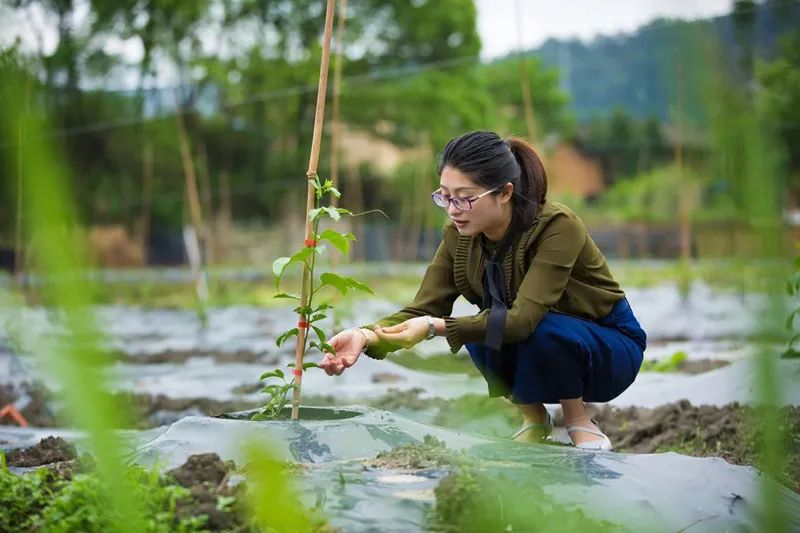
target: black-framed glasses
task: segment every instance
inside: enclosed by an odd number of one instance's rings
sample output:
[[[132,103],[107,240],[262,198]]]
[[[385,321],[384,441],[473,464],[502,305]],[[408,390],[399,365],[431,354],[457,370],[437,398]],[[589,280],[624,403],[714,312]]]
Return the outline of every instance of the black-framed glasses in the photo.
[[[472,204],[480,198],[501,188],[504,185],[500,185],[490,190],[488,190],[475,197],[469,198],[457,198],[444,195],[439,192],[433,192],[431,195],[433,200],[436,205],[447,209],[451,203],[460,211],[468,211],[472,209]]]

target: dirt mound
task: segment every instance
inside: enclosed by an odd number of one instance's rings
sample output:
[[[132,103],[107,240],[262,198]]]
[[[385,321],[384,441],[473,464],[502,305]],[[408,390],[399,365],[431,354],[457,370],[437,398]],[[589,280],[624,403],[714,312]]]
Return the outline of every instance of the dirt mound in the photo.
[[[59,424],[55,415],[49,404],[49,396],[45,388],[38,383],[31,383],[25,382],[17,385],[7,383],[0,385],[0,408],[8,404],[16,403],[21,413],[29,425],[37,427],[58,427]],[[17,425],[11,418],[5,417],[0,420],[0,425]]]
[[[228,530],[237,524],[237,516],[220,503],[222,497],[233,501],[236,489],[229,487],[227,482],[229,473],[236,468],[232,461],[223,462],[217,454],[213,453],[191,455],[183,465],[167,472],[179,485],[190,489],[192,498],[183,500],[176,504],[176,514],[178,518],[204,515],[208,517],[207,527],[212,530]]]
[[[238,350],[234,352],[188,350],[166,350],[166,351],[149,354],[130,354],[119,352],[115,354],[115,358],[122,362],[137,364],[166,364],[170,363],[181,364],[192,358],[211,358],[217,363],[221,364],[262,362],[266,364],[277,363],[277,355],[269,356],[268,354],[244,350]]]
[[[375,458],[366,461],[367,467],[380,468],[412,470],[428,469],[446,465],[458,464],[459,460],[458,454],[447,450],[445,443],[430,435],[425,435],[423,442],[398,447],[386,452],[379,453]]]
[[[33,467],[77,459],[77,453],[75,447],[61,438],[49,436],[43,439],[37,444],[26,449],[9,451],[6,457],[8,465],[19,467]]]
[[[198,485],[209,483],[215,486],[220,485],[227,475],[235,466],[231,461],[223,462],[216,453],[206,453],[206,454],[191,455],[183,465],[167,472],[170,475],[182,486],[189,488]]]
[[[192,415],[205,416],[215,416],[225,413],[250,409],[259,406],[261,402],[256,401],[238,400],[221,401],[208,398],[172,398],[162,395],[138,394],[125,392],[118,393],[123,404],[131,407],[137,427],[146,428],[173,423],[184,416]]]
[[[687,399],[652,409],[631,407],[621,408],[606,405],[601,407],[591,406],[592,413],[603,431],[609,436],[618,451],[641,453],[651,453],[673,451],[687,455],[721,457],[734,464],[757,465],[759,461],[764,424],[760,408],[733,403],[721,407],[704,405],[694,407]],[[786,458],[782,481],[794,490],[800,492],[800,434],[800,406],[787,406],[780,409],[778,430],[782,437]]]

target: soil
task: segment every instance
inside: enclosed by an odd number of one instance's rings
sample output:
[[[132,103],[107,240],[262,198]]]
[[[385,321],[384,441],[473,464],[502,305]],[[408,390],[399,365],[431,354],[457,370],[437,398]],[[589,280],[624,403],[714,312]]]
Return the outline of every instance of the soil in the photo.
[[[606,405],[601,407],[591,406],[592,414],[598,424],[614,443],[616,450],[637,453],[650,453],[673,451],[687,455],[720,457],[733,464],[758,466],[761,440],[763,432],[763,421],[758,408],[733,403],[721,407],[704,405],[694,407],[687,399],[652,409],[631,407],[621,408]],[[780,480],[795,491],[800,491],[800,406],[787,406],[780,409],[778,430],[782,436],[785,453],[785,465]]]
[[[686,360],[682,362],[677,366],[676,371],[682,373],[694,375],[706,372],[730,365],[730,361],[715,359],[700,359],[698,360]]]
[[[212,530],[229,530],[237,525],[237,515],[229,511],[218,507],[218,497],[234,497],[238,491],[236,487],[230,487],[227,482],[229,473],[236,468],[232,461],[223,462],[216,453],[191,455],[183,465],[167,472],[167,476],[171,477],[178,484],[186,488],[190,489],[192,497],[178,502],[176,506],[176,515],[180,518],[202,515],[208,516],[207,527]]]
[[[260,406],[260,401],[235,399],[237,400],[220,401],[207,398],[172,398],[162,395],[139,394],[127,392],[121,392],[116,395],[123,405],[131,406],[135,429],[144,429],[171,423],[184,416],[191,414],[214,416],[224,413],[249,409]],[[24,397],[30,398],[29,402],[20,411],[31,427],[64,427],[66,423],[61,420],[53,406],[49,393],[43,386],[37,383],[23,383],[19,385],[4,384],[0,385],[0,407]],[[0,420],[0,425],[17,425],[11,418],[7,417]]]
[[[386,372],[381,373],[376,373],[372,375],[371,379],[372,383],[395,383],[403,381],[407,381],[405,377],[392,373]]]
[[[192,358],[211,358],[217,363],[223,364],[236,363],[251,363],[262,362],[266,364],[277,364],[278,361],[276,356],[270,356],[265,353],[260,353],[244,350],[233,352],[207,351],[186,350],[167,350],[167,351],[151,354],[141,354],[135,355],[123,353],[119,353],[115,354],[118,361],[136,364],[161,364],[170,363],[181,364]]]
[[[43,439],[37,444],[29,448],[18,450],[11,450],[6,456],[8,466],[23,467],[32,467],[67,461],[76,460],[78,456],[75,447],[61,438],[49,436]]]
[[[127,405],[131,405],[139,428],[148,428],[171,423],[188,414],[193,414],[209,416],[216,416],[223,413],[239,411],[258,407],[262,402],[250,400],[236,400],[220,401],[207,398],[171,398],[164,395],[137,394],[125,392],[119,394]]]
[[[24,382],[18,385],[8,383],[0,385],[0,408],[8,404],[17,402],[20,398],[28,397],[30,401],[19,410],[30,426],[38,427],[58,427],[59,424],[53,411],[49,406],[49,400],[47,392],[41,384]],[[10,417],[0,418],[0,425],[17,425]]]
[[[375,468],[413,470],[421,470],[460,463],[458,453],[447,450],[445,443],[430,435],[425,435],[423,442],[398,447],[388,451],[379,453],[376,457],[365,462],[367,466]]]

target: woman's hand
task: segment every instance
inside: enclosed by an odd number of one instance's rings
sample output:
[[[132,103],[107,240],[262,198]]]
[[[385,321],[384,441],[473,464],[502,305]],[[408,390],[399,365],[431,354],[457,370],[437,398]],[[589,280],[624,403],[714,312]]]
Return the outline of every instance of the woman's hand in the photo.
[[[326,352],[323,359],[318,366],[324,370],[329,376],[340,375],[345,369],[350,367],[355,364],[367,343],[365,335],[355,329],[348,329],[340,332],[327,341],[335,350],[336,354]]]
[[[429,330],[427,317],[417,317],[405,321],[394,326],[382,328],[377,326],[374,331],[380,339],[387,341],[405,348],[411,348],[426,338]]]

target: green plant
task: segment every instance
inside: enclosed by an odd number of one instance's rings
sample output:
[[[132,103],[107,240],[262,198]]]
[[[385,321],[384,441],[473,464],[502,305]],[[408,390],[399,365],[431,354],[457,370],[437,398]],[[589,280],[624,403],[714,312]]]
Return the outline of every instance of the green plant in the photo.
[[[792,336],[788,343],[787,349],[782,356],[784,358],[800,358],[800,352],[794,347],[799,339],[800,341],[800,332],[794,333],[794,326],[795,318],[800,312],[800,305],[797,305],[790,313],[786,320],[786,328],[791,332]],[[787,292],[790,297],[795,298],[800,292],[800,243],[797,243],[798,254],[795,258],[795,272],[787,282]]]
[[[677,351],[669,358],[665,360],[647,360],[643,362],[640,371],[665,372],[676,372],[687,359],[688,355],[683,351]]]
[[[288,394],[297,387],[295,380],[287,381],[285,374],[281,369],[275,369],[264,373],[260,376],[259,380],[273,379],[277,379],[281,382],[268,384],[261,390],[269,396],[268,402],[256,413],[251,416],[251,420],[260,421],[277,419],[289,401]],[[304,363],[303,368],[304,371],[310,368],[317,367],[317,363]],[[295,363],[291,363],[286,366],[293,368]]]
[[[276,339],[276,345],[280,347],[283,343],[299,334],[301,329],[312,329],[317,338],[309,343],[309,336],[304,334],[301,349],[304,358],[310,347],[323,352],[335,353],[335,348],[326,342],[327,337],[324,331],[315,324],[327,318],[325,311],[335,309],[328,300],[317,304],[315,298],[324,288],[332,288],[343,296],[351,290],[357,290],[373,294],[373,290],[361,281],[329,272],[322,272],[315,285],[315,269],[317,256],[323,254],[326,249],[320,244],[325,240],[345,256],[349,252],[350,242],[357,239],[350,233],[341,233],[328,228],[320,233],[320,226],[323,216],[339,222],[342,215],[354,215],[349,210],[328,205],[323,207],[322,202],[326,196],[340,198],[341,194],[333,185],[330,179],[321,182],[316,174],[308,178],[314,189],[314,208],[308,211],[308,217],[312,227],[313,239],[305,242],[303,247],[291,256],[280,257],[274,261],[272,269],[275,276],[276,298],[296,300],[301,304],[293,310],[299,315],[298,326],[285,331]],[[252,420],[266,420],[276,418],[287,404],[289,392],[299,387],[295,376],[291,381],[287,381],[284,372],[278,369],[261,374],[260,379],[278,378],[282,382],[266,385],[263,390],[270,398],[266,405],[252,416]],[[303,286],[301,294],[288,293],[281,290],[281,280],[288,267],[295,264],[308,270],[308,287]],[[304,363],[301,372],[318,365],[314,363]]]
[[[27,474],[19,475],[0,469],[0,531],[78,531],[97,532],[109,530],[124,517],[113,507],[109,505],[108,485],[99,478],[96,473],[78,473],[65,477],[45,468]],[[177,504],[189,501],[192,497],[190,489],[170,483],[159,475],[157,470],[146,470],[137,466],[126,466],[121,473],[129,481],[133,496],[140,502],[148,517],[144,522],[141,531],[154,532],[178,531],[182,532],[206,530],[207,517],[203,515],[180,517],[175,513]]]

